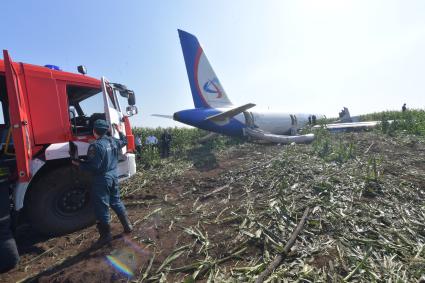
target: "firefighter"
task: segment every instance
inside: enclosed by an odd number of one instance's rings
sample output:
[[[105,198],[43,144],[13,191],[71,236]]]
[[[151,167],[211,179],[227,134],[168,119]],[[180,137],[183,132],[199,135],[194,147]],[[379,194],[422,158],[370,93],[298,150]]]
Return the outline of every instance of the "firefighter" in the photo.
[[[161,150],[161,158],[165,158],[169,157],[170,153],[171,142],[172,138],[170,132],[169,134],[168,130],[164,130],[163,134],[161,136],[161,144],[160,142]]]
[[[87,160],[72,161],[74,165],[79,165],[82,170],[86,170],[92,172],[94,176],[93,185],[91,192],[91,196],[93,200],[96,218],[98,222],[97,226],[100,236],[94,246],[101,246],[111,241],[112,237],[110,229],[110,221],[109,206],[114,210],[124,229],[124,233],[130,233],[133,228],[129,220],[125,207],[121,201],[118,183],[117,170],[118,156],[119,150],[127,144],[127,140],[125,136],[117,125],[113,124],[114,128],[119,132],[120,140],[106,135],[109,128],[108,123],[104,120],[96,120],[94,123],[93,134],[97,140],[88,147]]]

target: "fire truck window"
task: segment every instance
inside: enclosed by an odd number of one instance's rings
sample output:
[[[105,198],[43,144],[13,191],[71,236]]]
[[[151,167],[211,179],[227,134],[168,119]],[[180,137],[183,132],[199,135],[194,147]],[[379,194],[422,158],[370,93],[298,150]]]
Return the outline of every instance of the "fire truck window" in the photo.
[[[5,77],[4,76],[0,76],[0,158],[3,158],[4,147],[6,143],[9,130],[9,122],[8,105],[8,101],[6,85]],[[11,139],[9,144],[11,148],[9,149],[13,150],[13,143],[12,139]]]
[[[8,124],[8,105],[7,101],[8,101],[6,85],[5,77],[4,76],[0,76],[0,125],[3,125]]]
[[[90,117],[92,114],[97,113],[104,113],[104,105],[103,96],[101,92],[93,96],[91,96],[79,102],[79,107],[86,117]],[[79,114],[78,112],[77,110],[77,114]]]
[[[109,103],[109,106],[114,108],[117,109],[117,106],[115,101],[114,92],[112,88],[108,83],[106,87],[109,98],[108,105]]]
[[[3,110],[3,104],[0,100],[0,125],[4,125],[5,124],[5,120]]]
[[[128,99],[124,97],[120,96],[122,95],[117,94],[116,96],[118,101],[119,107],[119,111],[121,111],[125,112],[126,107],[128,104]]]
[[[90,88],[78,86],[68,86],[67,89],[69,105],[69,115],[74,134],[78,135],[82,135],[91,134],[94,121],[98,119],[105,119],[103,95],[101,89],[94,88]]]

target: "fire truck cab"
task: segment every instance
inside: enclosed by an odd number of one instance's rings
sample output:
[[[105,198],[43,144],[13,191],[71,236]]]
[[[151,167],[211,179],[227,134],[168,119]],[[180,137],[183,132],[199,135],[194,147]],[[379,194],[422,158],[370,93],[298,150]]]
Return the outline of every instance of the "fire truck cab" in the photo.
[[[43,234],[58,235],[75,231],[93,224],[95,220],[88,191],[91,186],[91,175],[72,166],[70,160],[70,146],[77,149],[77,155],[81,158],[85,159],[89,144],[95,140],[92,131],[94,120],[105,119],[111,124],[110,134],[118,138],[118,134],[112,126],[113,123],[121,125],[125,132],[128,142],[119,157],[118,175],[121,181],[136,173],[134,149],[134,139],[129,121],[130,116],[137,114],[134,92],[120,84],[108,82],[105,78],[97,79],[81,74],[65,72],[53,66],[38,66],[21,63],[14,63],[5,49],[3,55],[4,60],[0,60],[0,127],[0,180],[4,181],[0,191],[9,190],[11,208],[16,211],[23,211],[33,227]]]

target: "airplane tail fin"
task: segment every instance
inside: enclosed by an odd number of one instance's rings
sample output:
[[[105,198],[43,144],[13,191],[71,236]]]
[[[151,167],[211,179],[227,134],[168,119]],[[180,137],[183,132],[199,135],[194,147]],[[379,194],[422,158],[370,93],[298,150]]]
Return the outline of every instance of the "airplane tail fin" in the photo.
[[[198,108],[225,108],[233,105],[227,96],[207,58],[203,50],[195,36],[182,30],[178,30],[183,53],[192,94],[195,107]]]

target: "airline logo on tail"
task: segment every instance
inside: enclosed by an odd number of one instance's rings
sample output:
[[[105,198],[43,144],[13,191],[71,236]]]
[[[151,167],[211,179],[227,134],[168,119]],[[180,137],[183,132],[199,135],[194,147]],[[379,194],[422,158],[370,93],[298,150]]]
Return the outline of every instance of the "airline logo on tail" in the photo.
[[[195,74],[197,74],[195,81],[198,86],[198,90],[202,97],[210,107],[222,107],[226,106],[231,105],[230,101],[227,96],[216,75],[202,49],[203,48],[199,48],[201,53],[199,59],[196,63],[195,68]]]
[[[215,98],[221,98],[223,95],[220,83],[217,78],[212,79],[214,80],[210,80],[205,83],[203,87],[203,90],[209,93],[217,94],[217,97]]]

